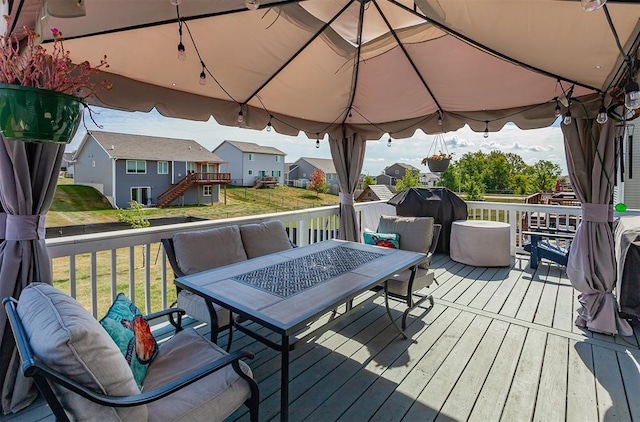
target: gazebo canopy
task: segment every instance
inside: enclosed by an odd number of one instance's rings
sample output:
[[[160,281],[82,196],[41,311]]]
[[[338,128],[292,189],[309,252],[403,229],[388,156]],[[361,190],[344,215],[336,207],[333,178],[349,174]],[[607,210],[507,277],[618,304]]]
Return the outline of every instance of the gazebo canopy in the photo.
[[[263,129],[269,124],[280,133],[294,135],[302,131],[312,138],[328,133],[338,139],[356,132],[366,139],[379,139],[385,132],[396,138],[411,136],[418,127],[429,133],[455,130],[467,123],[476,131],[495,131],[511,120],[523,129],[549,126],[556,118],[554,111],[559,98],[562,113],[567,112],[564,97],[572,97],[572,115],[597,114],[605,94],[627,82],[632,63],[624,57],[636,59],[640,34],[640,2],[611,2],[592,12],[585,12],[578,1],[548,0],[453,0],[259,0],[181,0],[48,0],[27,0],[13,2],[12,16],[21,9],[14,27],[36,23],[46,42],[52,39],[50,27],[61,30],[73,61],[97,63],[106,54],[110,67],[104,75],[114,86],[90,102],[114,109],[148,111],[155,107],[165,116],[206,121],[212,116],[221,124]],[[186,60],[178,60],[178,44],[183,44]],[[251,11],[245,3],[259,4],[259,8]],[[613,99],[607,94],[604,99],[608,105]]]

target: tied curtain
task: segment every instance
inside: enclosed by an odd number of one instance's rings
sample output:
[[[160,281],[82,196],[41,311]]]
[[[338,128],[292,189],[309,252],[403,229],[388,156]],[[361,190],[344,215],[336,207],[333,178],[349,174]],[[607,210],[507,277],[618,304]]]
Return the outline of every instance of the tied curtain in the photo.
[[[45,216],[52,202],[65,146],[60,144],[11,141],[0,137],[0,202],[5,214],[0,220],[3,237],[0,247],[0,298],[11,297],[18,298],[23,288],[33,281],[52,283],[52,272],[45,242]],[[0,381],[2,385],[2,408],[4,413],[16,412],[29,405],[37,395],[30,379],[23,378],[19,370],[19,358],[4,307],[0,311]]]
[[[619,317],[617,303],[613,293],[616,280],[616,267],[612,229],[613,215],[612,201],[615,173],[615,159],[614,136],[617,129],[611,119],[602,126],[591,119],[574,119],[570,125],[562,125],[569,176],[577,198],[582,204],[582,221],[578,227],[570,249],[566,273],[575,289],[581,292],[579,299],[581,305],[575,322],[577,326],[585,327],[592,331],[613,335],[617,333],[627,336],[632,334],[632,330],[628,323]]]
[[[332,158],[337,173],[340,191],[339,196],[339,214],[340,218],[339,227],[338,238],[342,240],[356,241],[360,241],[360,231],[354,206],[354,195],[363,165],[366,146],[366,141],[361,135],[356,133],[348,137],[346,135],[341,139],[330,139],[329,141]]]

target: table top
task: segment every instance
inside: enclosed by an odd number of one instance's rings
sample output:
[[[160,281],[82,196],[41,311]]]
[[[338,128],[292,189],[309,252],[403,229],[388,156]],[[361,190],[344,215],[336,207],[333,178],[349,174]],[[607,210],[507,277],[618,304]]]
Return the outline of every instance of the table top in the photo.
[[[424,254],[333,239],[272,254],[182,277],[176,279],[177,285],[241,314],[249,316],[254,320],[280,333],[291,334],[308,322],[387,279],[392,275],[419,263],[425,258]]]
[[[494,221],[482,220],[456,220],[458,221],[453,221],[452,225],[468,227],[487,228],[506,228],[511,226],[507,223]]]

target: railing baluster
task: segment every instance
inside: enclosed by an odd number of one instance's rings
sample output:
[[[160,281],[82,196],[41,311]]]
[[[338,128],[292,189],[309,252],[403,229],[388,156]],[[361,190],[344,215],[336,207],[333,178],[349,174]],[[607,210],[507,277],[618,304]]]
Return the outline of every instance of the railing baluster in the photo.
[[[150,272],[151,252],[151,244],[147,242],[144,246],[145,254],[145,293],[144,291],[145,297],[145,312],[148,314],[152,312],[151,299],[151,276]]]
[[[167,259],[166,254],[164,248],[160,246],[161,266],[161,303],[162,309],[166,309],[168,301],[167,296],[168,281],[167,276]],[[173,280],[173,276],[169,279]]]
[[[92,252],[90,256],[90,275],[91,297],[91,307],[93,316],[97,318],[98,316],[98,307],[97,296],[98,292],[97,277],[97,252]]]
[[[117,249],[111,249],[111,264],[110,268],[111,288],[111,292],[112,300],[116,298],[117,292]]]
[[[132,302],[135,303],[135,246],[130,246],[129,249],[129,297]]]
[[[69,258],[69,293],[71,297],[75,298],[77,297],[76,282],[76,255],[70,255]]]

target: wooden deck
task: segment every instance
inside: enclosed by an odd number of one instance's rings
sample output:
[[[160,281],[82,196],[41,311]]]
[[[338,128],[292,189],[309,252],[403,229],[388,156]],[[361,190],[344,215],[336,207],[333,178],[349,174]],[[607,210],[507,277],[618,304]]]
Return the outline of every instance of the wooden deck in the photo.
[[[290,399],[290,420],[295,421],[428,421],[432,420],[515,421],[625,421],[640,420],[640,349],[640,331],[636,326],[634,338],[604,336],[581,330],[573,325],[577,294],[569,283],[563,268],[544,261],[536,271],[529,269],[528,254],[514,257],[511,268],[477,268],[456,263],[441,254],[433,262],[439,286],[431,287],[436,302],[432,311],[417,309],[408,328],[411,340],[402,340],[390,323],[383,306],[377,303],[370,304],[312,342],[292,352]],[[270,420],[279,416],[279,359],[276,353],[247,337],[237,335],[233,349],[246,348],[257,355],[249,363],[259,384],[261,396],[260,420]],[[0,419],[21,421],[54,420],[45,404],[38,402],[20,414]],[[249,420],[245,411],[238,411],[230,420]],[[399,317],[403,308],[399,303],[393,311]],[[207,327],[198,327],[205,334]]]

